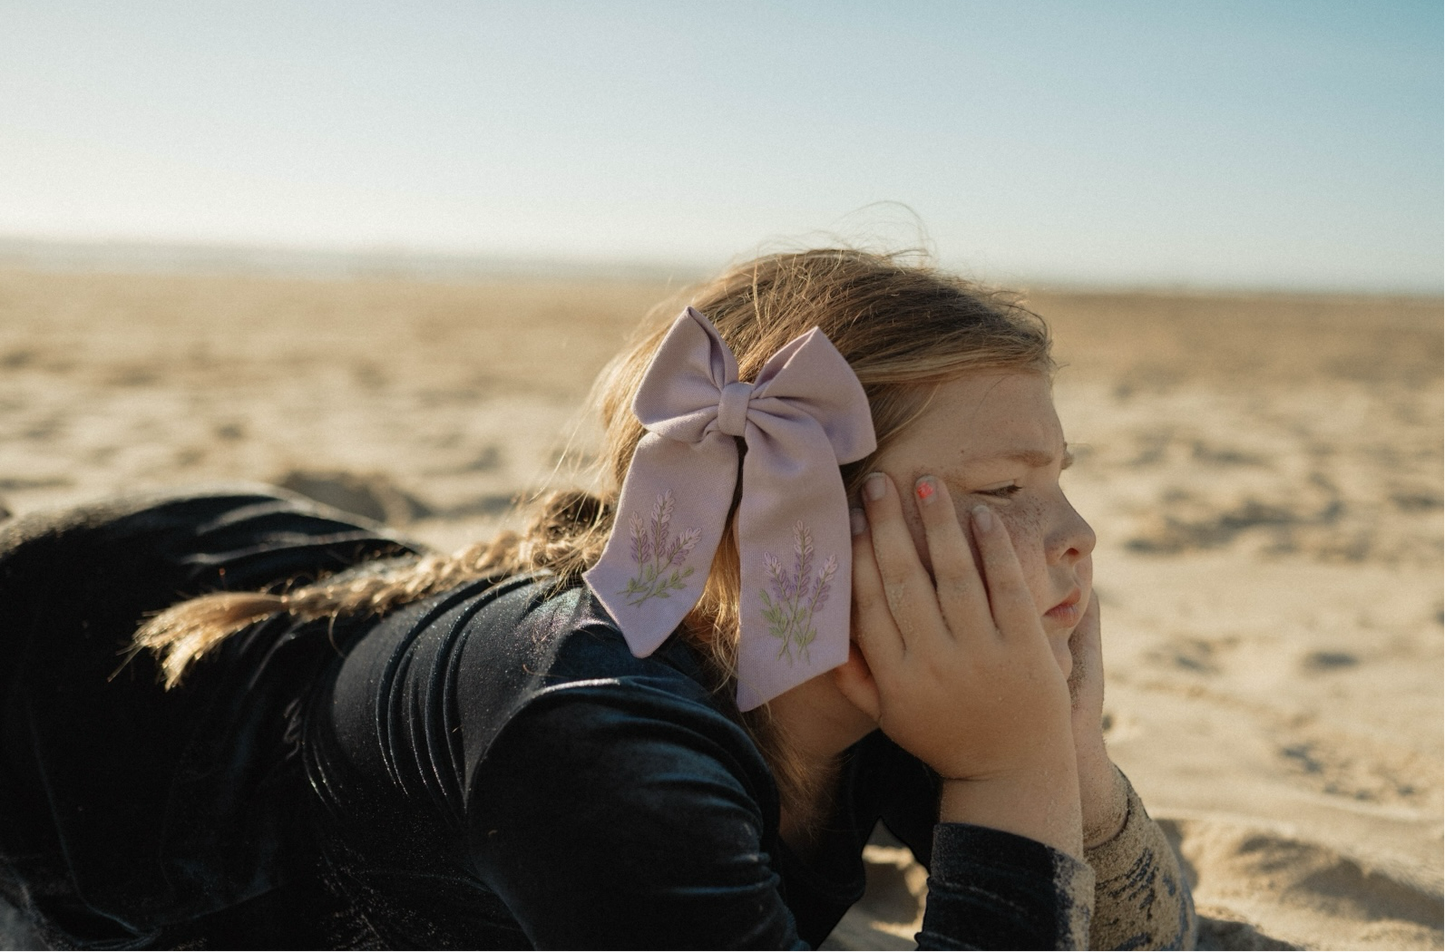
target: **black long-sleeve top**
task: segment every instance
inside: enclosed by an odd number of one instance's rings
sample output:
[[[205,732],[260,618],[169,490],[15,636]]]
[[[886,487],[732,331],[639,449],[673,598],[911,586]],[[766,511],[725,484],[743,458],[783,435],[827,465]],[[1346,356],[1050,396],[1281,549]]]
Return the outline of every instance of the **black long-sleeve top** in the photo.
[[[406,544],[287,499],[235,494],[121,507],[64,532],[30,532],[30,547],[0,538],[0,591],[25,589],[24,606],[0,607],[0,637],[22,662],[0,686],[5,725],[0,794],[0,889],[31,908],[49,939],[70,944],[428,947],[795,947],[819,943],[863,892],[862,846],[880,818],[931,871],[921,944],[928,947],[1060,947],[1086,944],[1092,907],[1129,944],[1175,945],[1188,940],[1187,893],[1157,831],[1133,800],[1126,856],[1112,856],[1095,895],[1094,868],[1025,838],[965,824],[935,824],[937,781],[922,764],[876,733],[847,752],[835,810],[811,863],[794,856],[778,836],[778,793],[770,770],[725,698],[707,690],[697,655],[679,638],[646,659],[634,658],[604,612],[580,587],[557,591],[550,577],[474,582],[375,619],[297,625],[273,620],[232,639],[178,690],[161,694],[142,658],[104,684],[94,682],[134,623],[96,625],[98,617],[129,617],[184,594],[224,586],[245,590],[370,559],[406,556]],[[63,609],[33,585],[57,559],[92,575]],[[38,557],[35,538],[52,540]]]
[[[937,786],[928,771],[877,733],[848,752],[837,809],[818,860],[808,865],[792,855],[778,835],[778,796],[768,765],[724,703],[704,689],[697,659],[679,638],[646,660],[634,658],[606,614],[582,588],[550,596],[551,579],[476,583],[392,615],[357,643],[318,698],[309,720],[305,758],[311,781],[327,811],[323,849],[359,892],[391,895],[376,927],[388,938],[441,946],[523,944],[553,947],[793,947],[820,942],[863,891],[862,846],[881,817],[934,874],[922,940],[934,946],[1082,944],[1086,934],[1094,879],[1089,866],[1022,837],[960,824],[935,826]],[[439,891],[473,915],[436,914]],[[401,920],[422,934],[391,932]]]

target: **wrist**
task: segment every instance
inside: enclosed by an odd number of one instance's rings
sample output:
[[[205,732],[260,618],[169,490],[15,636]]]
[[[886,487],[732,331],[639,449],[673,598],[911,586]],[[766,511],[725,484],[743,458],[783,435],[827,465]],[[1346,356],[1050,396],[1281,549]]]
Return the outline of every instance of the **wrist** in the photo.
[[[1123,828],[1128,818],[1128,801],[1127,784],[1121,772],[1105,757],[1102,770],[1090,770],[1087,780],[1082,770],[1080,780],[1083,844],[1086,849],[1095,848],[1116,837]]]
[[[1000,830],[1029,838],[1080,859],[1083,855],[1083,827],[1076,765],[1070,760],[1041,766],[1012,775],[969,779],[943,779],[939,812],[939,821],[966,823]]]

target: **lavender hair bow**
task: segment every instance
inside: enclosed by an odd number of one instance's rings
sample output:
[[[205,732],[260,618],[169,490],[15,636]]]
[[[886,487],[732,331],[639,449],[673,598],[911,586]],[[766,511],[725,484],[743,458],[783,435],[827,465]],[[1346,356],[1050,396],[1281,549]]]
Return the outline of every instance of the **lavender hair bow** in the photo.
[[[737,702],[746,711],[847,660],[850,611],[851,543],[847,502],[838,466],[865,457],[877,446],[867,398],[851,367],[817,327],[787,344],[767,361],[754,383],[739,382],[736,359],[704,316],[689,306],[673,324],[644,376],[632,408],[648,431],[638,446],[623,486],[614,528],[600,561],[583,577],[619,626],[635,656],[648,656],[661,645],[700,599],[739,479],[737,436],[746,441],[738,519],[742,590]]]

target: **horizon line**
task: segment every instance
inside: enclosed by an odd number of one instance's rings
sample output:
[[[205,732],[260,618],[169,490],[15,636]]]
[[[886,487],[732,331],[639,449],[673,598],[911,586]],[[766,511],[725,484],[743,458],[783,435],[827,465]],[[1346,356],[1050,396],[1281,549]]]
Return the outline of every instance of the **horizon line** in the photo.
[[[440,282],[497,279],[521,279],[701,282],[728,262],[708,266],[696,261],[663,261],[634,256],[599,257],[429,249],[392,245],[352,246],[207,240],[163,240],[124,238],[69,238],[0,235],[0,269],[28,269],[51,272],[200,275],[243,275],[328,280],[355,279],[405,279]],[[1039,275],[1030,278],[1015,274],[1006,282],[985,278],[981,283],[1041,293],[1117,293],[1187,296],[1277,295],[1382,298],[1445,298],[1445,287],[1354,285],[1324,286],[1299,283],[1210,283],[1163,279],[1155,281],[1095,281]]]

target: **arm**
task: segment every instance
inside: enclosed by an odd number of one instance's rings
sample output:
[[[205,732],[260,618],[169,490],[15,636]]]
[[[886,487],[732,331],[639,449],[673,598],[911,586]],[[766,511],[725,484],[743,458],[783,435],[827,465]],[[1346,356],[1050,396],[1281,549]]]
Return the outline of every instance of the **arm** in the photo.
[[[890,479],[875,474],[865,489],[866,520],[854,516],[854,651],[834,676],[840,691],[899,746],[922,761],[941,778],[939,819],[930,866],[935,877],[952,869],[953,859],[940,848],[956,843],[957,855],[986,863],[992,856],[982,837],[1013,834],[1012,852],[1039,856],[1040,878],[1050,883],[1047,900],[1024,906],[1017,897],[976,888],[975,909],[1033,921],[1037,928],[1020,947],[1079,947],[1086,938],[1092,900],[1092,872],[1084,865],[1076,752],[1070,728],[1070,701],[1062,670],[1045,636],[1006,530],[986,509],[978,506],[968,518],[978,553],[976,560],[945,487],[929,479],[918,506],[933,572],[924,570],[903,519],[901,502]],[[935,899],[946,891],[932,881],[921,941],[934,941],[945,912],[936,912]]]
[[[1161,828],[1151,819],[1128,780],[1116,771],[1126,802],[1124,825],[1114,837],[1086,850],[1086,857],[1096,876],[1093,920],[1089,932],[1090,949],[1146,948],[1175,949],[1194,947],[1197,926],[1190,889],[1180,870],[1178,861]]]
[[[1070,729],[1071,705],[1065,679],[1042,627],[1007,531],[986,506],[976,506],[968,517],[978,554],[975,558],[945,486],[929,477],[918,507],[933,572],[924,569],[903,517],[901,501],[891,479],[880,473],[870,476],[865,490],[866,520],[855,526],[853,553],[854,643],[848,662],[834,671],[836,686],[892,740],[933,769],[942,780],[940,821],[975,823],[1027,837],[1082,858],[1082,828],[1075,743]]]
[[[771,805],[765,766],[741,729],[705,708],[641,686],[593,683],[549,691],[512,718],[477,769],[469,800],[467,823],[471,850],[481,878],[500,896],[533,945],[540,948],[803,948],[765,848],[765,805]]]
[[[1073,727],[1078,757],[1086,858],[1096,875],[1094,915],[1089,934],[1090,948],[1192,948],[1196,927],[1192,898],[1173,851],[1124,775],[1110,762],[1101,732],[1104,686],[1098,599],[1094,598],[1069,643],[1074,663],[1069,682],[1073,706]]]
[[[803,948],[793,913],[784,899],[785,886],[768,852],[776,834],[766,816],[777,808],[766,766],[742,731],[719,715],[656,690],[615,684],[575,686],[546,693],[512,720],[480,764],[469,799],[468,835],[476,869],[537,947],[632,948]],[[1056,944],[1060,928],[1074,936],[1069,910],[1087,909],[1094,874],[1085,863],[1013,834],[959,824],[940,824],[935,831],[927,916],[919,940],[922,948],[1037,947]]]

